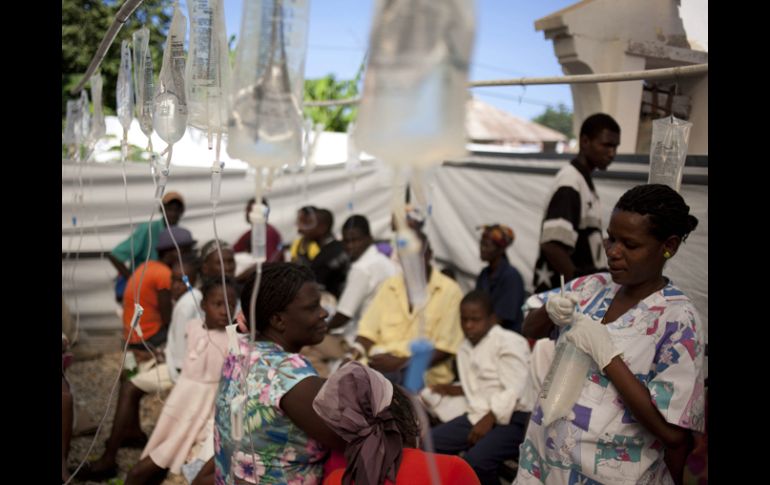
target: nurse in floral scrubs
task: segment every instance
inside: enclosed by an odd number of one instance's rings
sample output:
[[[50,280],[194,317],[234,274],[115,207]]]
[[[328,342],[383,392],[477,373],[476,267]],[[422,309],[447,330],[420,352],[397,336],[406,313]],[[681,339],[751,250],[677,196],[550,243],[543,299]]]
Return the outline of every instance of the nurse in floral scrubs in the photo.
[[[593,363],[582,380],[582,391],[570,414],[546,426],[540,404],[533,411],[525,439],[521,446],[516,484],[682,484],[685,459],[692,446],[692,432],[704,431],[704,383],[703,372],[704,332],[694,304],[663,272],[665,263],[672,258],[698,222],[678,193],[664,185],[653,184],[639,186],[627,191],[616,204],[610,220],[605,247],[609,271],[581,277],[567,283],[564,296],[559,288],[530,297],[544,305],[527,315],[523,328],[524,336],[540,339],[556,329],[562,338],[592,357]]]

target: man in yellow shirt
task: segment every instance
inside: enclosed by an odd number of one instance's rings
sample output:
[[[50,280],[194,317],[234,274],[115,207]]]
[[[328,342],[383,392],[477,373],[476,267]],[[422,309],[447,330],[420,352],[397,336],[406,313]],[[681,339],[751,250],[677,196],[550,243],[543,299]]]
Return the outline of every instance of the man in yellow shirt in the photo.
[[[396,383],[400,383],[411,354],[409,346],[412,341],[418,337],[419,321],[418,314],[410,303],[403,274],[397,274],[384,281],[360,321],[356,341],[360,346],[359,350],[367,360],[369,366],[379,371]],[[453,382],[455,378],[451,362],[463,338],[463,333],[460,325],[459,304],[463,296],[457,283],[438,271],[434,271],[430,263],[432,252],[425,234],[418,233],[423,244],[426,269],[428,299],[425,308],[425,337],[434,344],[434,352],[425,376],[425,385],[446,384]]]

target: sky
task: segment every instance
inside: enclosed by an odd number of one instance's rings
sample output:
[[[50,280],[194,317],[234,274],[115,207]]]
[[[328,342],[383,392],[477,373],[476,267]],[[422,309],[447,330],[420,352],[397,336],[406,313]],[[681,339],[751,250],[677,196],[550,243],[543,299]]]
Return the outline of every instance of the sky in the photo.
[[[524,77],[559,76],[563,75],[550,40],[546,40],[542,32],[535,31],[534,21],[574,3],[578,0],[476,0],[476,37],[471,63],[470,80],[481,80]],[[338,79],[353,79],[365,53],[376,0],[310,0],[309,33],[305,72],[305,78],[317,78],[332,73]],[[562,103],[571,108],[573,103],[568,85],[548,85],[544,86],[474,88],[472,92],[480,99],[521,118],[530,119],[542,113],[547,106]],[[238,35],[243,0],[224,0],[227,36]]]

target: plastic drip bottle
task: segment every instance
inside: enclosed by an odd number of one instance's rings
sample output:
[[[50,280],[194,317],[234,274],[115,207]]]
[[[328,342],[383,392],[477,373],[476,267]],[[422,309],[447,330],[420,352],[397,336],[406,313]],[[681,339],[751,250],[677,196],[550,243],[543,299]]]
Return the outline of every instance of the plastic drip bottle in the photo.
[[[308,21],[308,3],[302,0],[290,1],[275,0],[260,2],[244,2],[243,18],[233,78],[232,109],[228,122],[228,140],[227,151],[230,157],[243,160],[256,167],[268,167],[279,168],[300,159],[302,155],[302,121],[301,108]]]
[[[152,117],[154,88],[153,65],[151,54],[149,48],[149,42],[150,32],[145,26],[132,34],[134,50],[133,67],[134,65],[134,87],[136,103],[136,112],[140,127],[142,131],[148,138],[150,145],[151,143],[150,137],[153,131]]]
[[[397,164],[424,166],[465,154],[465,105],[468,98],[467,79],[468,67],[473,44],[475,15],[472,0],[451,0],[439,2],[432,0],[396,0],[388,2],[380,2],[370,40],[370,51],[355,135],[357,146],[378,158]]]
[[[689,135],[692,123],[676,118],[673,115],[665,118],[653,120],[653,128],[650,153],[650,170],[648,184],[666,184],[678,192],[680,188],[687,151]]]
[[[207,131],[209,136],[209,149],[212,149],[212,134],[225,132],[228,114],[227,99],[230,87],[230,67],[225,30],[223,1],[219,0],[198,0],[188,3],[190,22],[190,37],[188,57],[185,74],[185,86],[187,90],[188,124]]]
[[[257,263],[262,265],[266,260],[266,219],[265,215],[267,207],[259,202],[253,205],[249,216],[252,224],[251,240],[252,248],[252,255]]]
[[[560,338],[560,342],[556,346],[554,359],[543,384],[543,388],[540,395],[543,414],[543,425],[547,426],[558,419],[568,416],[580,395],[585,382],[586,375],[592,363],[591,357],[584,352],[578,349],[575,345]]]
[[[153,125],[156,132],[167,144],[172,145],[181,139],[186,129],[188,115],[186,101],[184,82],[185,56],[184,49],[184,41],[186,29],[186,20],[177,3],[174,3],[174,11],[165,48],[159,79],[159,83],[154,100]]]

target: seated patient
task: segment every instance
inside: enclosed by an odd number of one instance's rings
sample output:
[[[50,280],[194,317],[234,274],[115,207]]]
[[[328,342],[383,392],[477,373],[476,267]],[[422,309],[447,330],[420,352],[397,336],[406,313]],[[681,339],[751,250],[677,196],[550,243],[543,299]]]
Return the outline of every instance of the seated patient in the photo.
[[[357,362],[349,362],[332,374],[313,400],[313,407],[330,428],[347,441],[344,455],[347,462],[344,467],[331,470],[324,480],[323,485],[339,485],[353,481],[358,485],[386,485],[431,484],[430,459],[435,463],[439,483],[446,485],[473,485],[479,483],[472,469],[463,460],[456,457],[425,452],[417,448],[420,428],[408,394],[398,386],[392,384],[381,374]]]
[[[461,324],[465,337],[458,351],[457,360],[461,386],[433,386],[437,393],[452,395],[464,395],[467,400],[467,409],[464,414],[431,430],[436,452],[454,454],[465,451],[464,459],[471,465],[483,485],[499,485],[498,468],[507,458],[517,459],[519,446],[523,440],[534,400],[528,380],[530,352],[527,340],[518,333],[505,329],[496,324],[490,299],[484,291],[474,290],[464,297],[461,304]]]
[[[233,281],[227,278],[223,287],[221,278],[213,278],[205,282],[202,289],[203,297],[201,304],[205,317],[205,324],[196,318],[189,321],[186,326],[187,349],[181,374],[166,401],[156,425],[138,463],[130,470],[126,479],[126,485],[137,484],[161,483],[168,471],[179,475],[183,463],[190,461],[188,455],[196,444],[200,444],[213,433],[214,401],[227,349],[227,339],[224,328],[229,324],[225,298],[226,291],[229,313],[233,314],[237,293]],[[212,449],[206,459],[214,455]]]

